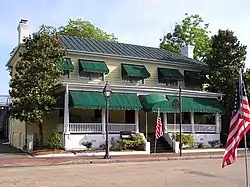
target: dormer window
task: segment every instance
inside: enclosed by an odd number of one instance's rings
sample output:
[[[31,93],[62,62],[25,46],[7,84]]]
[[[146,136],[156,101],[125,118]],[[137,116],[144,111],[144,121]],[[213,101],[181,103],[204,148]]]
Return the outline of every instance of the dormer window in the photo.
[[[61,66],[61,68],[63,72],[62,75],[62,77],[70,78],[70,74],[74,69],[73,63],[72,62],[70,58],[66,58],[62,61]]]
[[[162,68],[158,68],[158,83],[164,85],[172,87],[178,87],[179,84],[183,84],[184,76],[178,71],[180,70],[174,69]]]
[[[124,64],[121,65],[122,71],[122,80],[125,82],[134,83],[145,84],[145,79],[149,78],[150,76],[150,74],[144,65],[125,64]]]
[[[80,59],[79,62],[79,77],[83,79],[90,80],[99,80],[104,81],[105,75],[105,74],[109,73],[109,70],[105,62],[104,61],[100,61],[84,60]]]

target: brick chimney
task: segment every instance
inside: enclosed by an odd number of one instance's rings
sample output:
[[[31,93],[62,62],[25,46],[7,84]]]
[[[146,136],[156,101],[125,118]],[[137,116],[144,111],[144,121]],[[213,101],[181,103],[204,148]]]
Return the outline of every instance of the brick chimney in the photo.
[[[193,57],[194,46],[190,45],[185,45],[187,46],[184,46],[180,48],[181,54],[190,58],[194,58]]]
[[[23,39],[29,36],[28,25],[28,20],[21,19],[17,28],[18,32],[18,45],[22,43],[24,43]]]

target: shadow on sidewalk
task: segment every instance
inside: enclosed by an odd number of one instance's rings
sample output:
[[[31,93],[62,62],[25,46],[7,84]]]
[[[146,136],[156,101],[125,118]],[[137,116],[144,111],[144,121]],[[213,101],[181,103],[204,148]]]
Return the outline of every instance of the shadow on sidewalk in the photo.
[[[8,156],[6,155],[16,155],[20,156],[23,155],[27,155],[27,154],[20,150],[10,145],[11,144],[7,141],[2,139],[0,139],[0,156],[4,155]]]

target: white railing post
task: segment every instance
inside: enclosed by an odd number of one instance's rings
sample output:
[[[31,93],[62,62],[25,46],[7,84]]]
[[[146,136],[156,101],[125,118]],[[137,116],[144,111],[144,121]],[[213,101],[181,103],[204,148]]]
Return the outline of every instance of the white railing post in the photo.
[[[138,110],[135,110],[135,132],[138,133],[139,133],[139,115],[138,112],[139,114]]]
[[[102,133],[105,133],[105,125],[106,121],[105,120],[105,114],[106,116],[105,111],[105,109],[102,109]]]
[[[68,134],[70,133],[69,130],[69,93],[68,84],[66,85],[65,94],[64,109],[64,132],[63,130],[64,134]]]
[[[220,116],[218,112],[216,113],[215,114],[215,118],[216,132],[217,134],[220,133]]]
[[[163,113],[163,117],[164,129],[164,133],[167,133],[168,132],[167,127],[167,113]]]
[[[191,130],[192,134],[195,134],[194,119],[194,112],[190,112],[190,116],[191,126]]]

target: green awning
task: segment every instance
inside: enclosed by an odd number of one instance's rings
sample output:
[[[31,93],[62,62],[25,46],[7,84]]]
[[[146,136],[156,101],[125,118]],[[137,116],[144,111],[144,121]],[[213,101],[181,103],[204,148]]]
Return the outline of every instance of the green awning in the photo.
[[[102,92],[79,91],[70,91],[70,101],[69,106],[72,108],[96,109],[106,108],[105,107],[105,99]],[[142,106],[137,96],[137,94],[123,93],[112,93],[109,100],[109,109],[116,110],[138,110],[142,109]]]
[[[126,64],[122,64],[122,71],[123,75],[130,76],[138,77],[143,78],[149,78],[150,76],[150,74],[144,65],[140,65]]]
[[[70,58],[67,58],[63,60],[60,64],[62,70],[66,70],[73,71],[74,70],[74,66]]]
[[[193,80],[198,80],[196,79],[200,80],[204,80],[205,79],[205,75],[201,72],[191,71],[184,71],[185,78],[187,78]]]
[[[184,79],[184,76],[178,71],[180,70],[174,69],[162,68],[158,68],[159,79]]]
[[[82,71],[94,73],[109,73],[109,70],[105,62],[103,61],[97,61],[83,60],[79,60],[79,66],[80,72],[82,69]]]
[[[186,97],[182,97],[182,111],[185,112],[196,112],[213,113],[217,113],[215,112],[222,113],[223,109],[221,105],[218,100],[210,98],[200,98]],[[142,98],[141,102],[145,111],[158,112],[158,109],[160,112],[169,113],[178,113],[180,109],[174,109],[172,105],[174,99],[178,99],[178,96],[168,96],[168,101],[163,94],[151,94],[151,95],[147,95]]]

